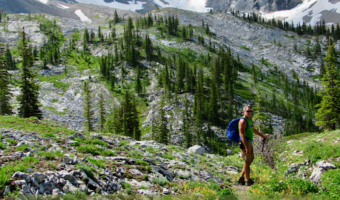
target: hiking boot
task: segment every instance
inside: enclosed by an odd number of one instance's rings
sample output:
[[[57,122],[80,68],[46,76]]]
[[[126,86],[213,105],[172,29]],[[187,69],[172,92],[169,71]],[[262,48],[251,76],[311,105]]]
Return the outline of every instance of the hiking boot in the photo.
[[[246,187],[247,186],[252,186],[254,183],[255,182],[251,179],[247,180],[245,182]]]
[[[244,177],[240,177],[237,181],[237,183],[241,185],[245,185],[245,178]]]

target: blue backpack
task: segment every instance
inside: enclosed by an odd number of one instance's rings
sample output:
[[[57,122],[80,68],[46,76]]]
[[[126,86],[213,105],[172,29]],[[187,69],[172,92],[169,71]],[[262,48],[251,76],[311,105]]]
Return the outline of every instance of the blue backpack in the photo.
[[[239,132],[238,124],[239,124],[240,119],[245,119],[244,117],[240,117],[242,118],[238,118],[233,120],[229,123],[226,133],[228,138],[229,139],[234,142],[239,142],[241,140]],[[245,120],[247,124],[247,128],[248,127],[248,123],[247,120]]]

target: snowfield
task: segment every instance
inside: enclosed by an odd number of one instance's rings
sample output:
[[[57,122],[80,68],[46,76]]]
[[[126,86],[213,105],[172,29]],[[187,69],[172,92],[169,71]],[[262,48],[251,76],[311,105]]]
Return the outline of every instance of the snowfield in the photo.
[[[133,0],[127,2],[130,4],[126,4],[122,3],[116,1],[109,3],[104,2],[104,0],[77,0],[78,3],[90,4],[103,6],[120,9],[123,10],[127,10],[134,11],[143,9],[144,2],[137,2],[135,4]]]
[[[279,11],[263,15],[266,19],[279,18],[284,18],[287,22],[291,23],[292,22],[296,25],[300,23],[302,26],[304,19],[302,18],[306,17],[307,18],[311,18],[310,22],[305,24],[308,24],[315,25],[320,19],[322,15],[321,12],[324,11],[335,12],[340,14],[340,2],[336,3],[332,3],[327,0],[305,0],[300,4],[291,10]]]
[[[69,9],[69,7],[61,4],[59,4],[56,6],[62,9]]]
[[[161,7],[175,7],[181,9],[193,11],[200,12],[210,12],[208,11],[212,8],[207,8],[206,5],[206,0],[164,0],[169,4],[162,3],[165,1],[158,0],[154,0],[154,3],[160,6]]]
[[[92,20],[90,19],[82,13],[82,11],[78,9],[78,10],[75,11],[75,14],[79,17],[81,21],[92,23]]]
[[[204,6],[206,6],[206,0],[153,0],[153,2],[163,8],[168,7],[173,7],[181,9],[199,12],[207,12],[211,9]],[[134,11],[143,9],[143,4],[144,6],[145,2],[140,2],[136,0],[129,0],[127,4],[121,3],[116,1],[109,3],[104,2],[104,0],[77,0],[78,3],[91,4],[110,7],[119,9],[126,10]],[[163,2],[168,2],[166,3]]]
[[[37,0],[40,1],[42,3],[47,4],[49,0]]]

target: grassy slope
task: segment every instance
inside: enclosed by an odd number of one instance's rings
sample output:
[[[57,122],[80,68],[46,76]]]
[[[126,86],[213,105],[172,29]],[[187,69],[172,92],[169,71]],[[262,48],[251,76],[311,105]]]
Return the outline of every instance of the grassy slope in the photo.
[[[254,172],[253,176],[258,180],[259,184],[255,184],[251,189],[250,192],[256,194],[279,195],[277,196],[290,195],[297,195],[301,197],[310,198],[321,195],[321,199],[332,198],[338,199],[340,192],[339,188],[340,182],[339,169],[326,171],[322,176],[322,181],[320,185],[315,185],[307,179],[305,180],[295,177],[297,173],[286,174],[286,170],[291,167],[293,163],[297,164],[304,163],[308,158],[311,162],[311,165],[299,167],[302,170],[307,172],[309,178],[312,172],[312,166],[318,161],[325,160],[340,168],[340,161],[336,161],[335,158],[340,158],[340,150],[336,141],[340,136],[340,131],[337,130],[318,134],[314,133],[304,133],[284,138],[284,142],[277,148],[279,152],[276,164],[277,168],[276,171],[263,164],[261,165],[260,158],[256,158],[252,167]],[[299,153],[293,153],[298,149]]]

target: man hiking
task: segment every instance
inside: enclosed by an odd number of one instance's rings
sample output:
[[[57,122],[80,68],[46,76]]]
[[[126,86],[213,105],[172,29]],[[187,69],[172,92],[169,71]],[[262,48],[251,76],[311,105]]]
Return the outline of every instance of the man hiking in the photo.
[[[244,117],[240,119],[238,126],[241,140],[240,145],[242,159],[244,160],[244,164],[241,176],[238,180],[237,182],[240,184],[250,186],[254,184],[254,182],[250,177],[250,166],[254,159],[253,143],[252,145],[254,133],[267,140],[267,136],[264,135],[257,130],[253,125],[253,123],[251,119],[252,113],[252,107],[249,105],[247,105],[243,107],[243,111]]]

